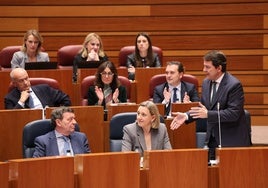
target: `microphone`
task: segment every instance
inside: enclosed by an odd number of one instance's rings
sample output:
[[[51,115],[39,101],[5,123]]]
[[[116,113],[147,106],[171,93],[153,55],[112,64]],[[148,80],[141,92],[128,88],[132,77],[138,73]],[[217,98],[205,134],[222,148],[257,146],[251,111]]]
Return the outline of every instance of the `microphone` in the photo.
[[[146,66],[146,59],[144,58],[141,59],[143,67],[145,68]]]
[[[219,143],[218,147],[221,148],[222,146],[221,132],[221,128],[220,115],[220,104],[218,101],[217,105],[218,119],[219,133]]]

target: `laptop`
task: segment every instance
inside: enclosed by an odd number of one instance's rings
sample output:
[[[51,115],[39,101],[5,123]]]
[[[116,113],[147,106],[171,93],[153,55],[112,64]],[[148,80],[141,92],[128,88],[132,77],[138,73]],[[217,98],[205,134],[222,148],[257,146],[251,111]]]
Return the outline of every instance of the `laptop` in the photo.
[[[25,70],[34,70],[49,69],[57,69],[58,65],[58,63],[56,62],[26,62],[25,65]]]
[[[85,62],[78,62],[77,64],[77,68],[98,68],[101,63],[102,65],[102,62],[100,61],[87,61]]]

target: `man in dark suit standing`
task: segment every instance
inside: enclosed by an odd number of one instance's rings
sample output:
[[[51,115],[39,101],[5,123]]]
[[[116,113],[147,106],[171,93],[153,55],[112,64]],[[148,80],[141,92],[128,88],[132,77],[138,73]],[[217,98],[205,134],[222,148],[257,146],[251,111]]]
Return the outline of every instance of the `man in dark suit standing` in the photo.
[[[227,61],[226,56],[220,51],[213,50],[205,54],[203,72],[205,73],[206,77],[203,82],[202,87],[202,93],[200,107],[192,107],[190,111],[186,113],[182,113],[178,112],[173,114],[176,115],[171,124],[171,129],[176,129],[185,122],[187,123],[200,118],[207,119],[207,133],[205,143],[209,150],[209,160],[215,160],[215,147],[236,147],[251,146],[250,128],[247,124],[244,108],[244,93],[242,85],[240,81],[232,75],[226,71]],[[219,126],[221,129],[221,135],[219,135]],[[220,121],[220,127],[219,124],[219,119]]]
[[[78,132],[75,131],[75,126],[77,123],[75,119],[75,115],[73,109],[66,107],[62,106],[62,107],[55,108],[52,112],[51,117],[51,124],[54,128],[54,130],[44,135],[40,136],[35,139],[35,150],[33,156],[34,158],[37,157],[64,155],[68,155],[72,156],[76,154],[90,153],[90,150],[87,137],[84,133]]]
[[[177,61],[169,61],[171,62],[167,62],[166,73],[166,82],[157,86],[154,88],[153,101],[155,103],[160,103],[165,104],[165,115],[170,115],[171,108],[171,103],[186,103],[199,101],[199,97],[198,94],[197,89],[194,84],[182,81],[181,80],[182,77],[184,73],[184,67],[182,63]]]
[[[36,85],[31,87],[28,74],[26,70],[22,68],[16,68],[11,71],[10,75],[13,85],[16,87],[6,95],[4,100],[5,102],[5,109],[17,109],[28,108],[37,109],[37,108],[41,109],[47,106],[51,107],[64,106],[70,106],[71,102],[69,96],[61,91],[53,88],[48,85],[44,84]]]

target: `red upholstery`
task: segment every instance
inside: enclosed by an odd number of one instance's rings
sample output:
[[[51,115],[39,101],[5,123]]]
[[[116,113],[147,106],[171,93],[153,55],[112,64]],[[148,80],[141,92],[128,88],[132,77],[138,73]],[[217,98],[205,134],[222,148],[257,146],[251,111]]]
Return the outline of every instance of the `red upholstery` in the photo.
[[[57,57],[58,65],[60,69],[72,69],[73,65],[74,58],[82,48],[84,46],[80,45],[68,45],[60,48],[57,53]]]
[[[29,78],[30,82],[32,86],[35,85],[43,84],[47,84],[52,87],[56,89],[59,89],[59,84],[57,80],[50,78],[36,77],[34,78]],[[13,88],[14,90],[14,84],[13,86],[12,81],[9,86],[8,91],[9,93]]]
[[[92,75],[84,78],[81,83],[81,105],[83,106],[87,106],[88,104],[88,95],[87,97],[88,91],[90,86],[94,85],[95,77],[96,76]],[[128,78],[127,78],[123,76],[118,76],[118,78],[121,84],[126,87],[127,93],[127,97],[128,101],[130,99],[131,87],[131,83]]]
[[[153,76],[150,81],[149,86],[149,97],[152,98],[153,98],[153,95],[154,89],[157,85],[164,84],[162,83],[166,82],[166,74],[160,74]],[[187,82],[194,84],[197,90],[198,90],[198,80],[195,76],[188,74],[184,74],[181,80]]]
[[[11,61],[14,53],[18,51],[20,51],[21,46],[8,46],[4,48],[0,51],[0,65],[2,69],[2,70],[7,69],[7,70],[11,70]]]
[[[119,66],[125,67],[126,65],[127,60],[127,56],[134,52],[135,50],[135,46],[125,46],[120,49],[119,56]],[[154,52],[157,53],[162,64],[163,61],[162,60],[163,56],[162,49],[158,47],[154,46],[152,46]]]
[[[14,53],[18,51],[20,51],[21,47],[22,46],[8,46],[4,48],[3,48],[0,53],[0,65],[2,70],[11,70],[11,61]],[[46,50],[42,47],[41,46],[41,51],[45,51]]]

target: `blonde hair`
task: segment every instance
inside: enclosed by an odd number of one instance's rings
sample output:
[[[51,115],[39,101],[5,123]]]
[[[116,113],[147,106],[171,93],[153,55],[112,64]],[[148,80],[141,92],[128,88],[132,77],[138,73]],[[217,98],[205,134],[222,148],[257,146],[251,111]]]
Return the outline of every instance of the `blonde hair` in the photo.
[[[149,110],[150,114],[155,116],[155,120],[152,123],[152,128],[157,129],[158,129],[158,128],[160,124],[160,116],[159,111],[156,105],[156,104],[151,101],[145,101],[141,103],[140,104],[139,106],[145,107]]]
[[[38,46],[36,52],[37,53],[41,51],[41,47],[43,43],[43,39],[41,35],[37,30],[33,29],[29,30],[25,33],[23,40],[23,44],[21,48],[21,51],[25,52],[27,51],[26,42],[27,41],[29,36],[32,35],[37,39],[39,43],[38,42]]]
[[[98,40],[100,44],[98,54],[100,57],[104,57],[105,55],[103,47],[103,44],[101,39],[100,36],[95,33],[89,33],[86,37],[83,43],[83,47],[80,51],[82,57],[85,58],[88,56],[88,52],[86,47],[89,42],[94,39],[98,39]]]

